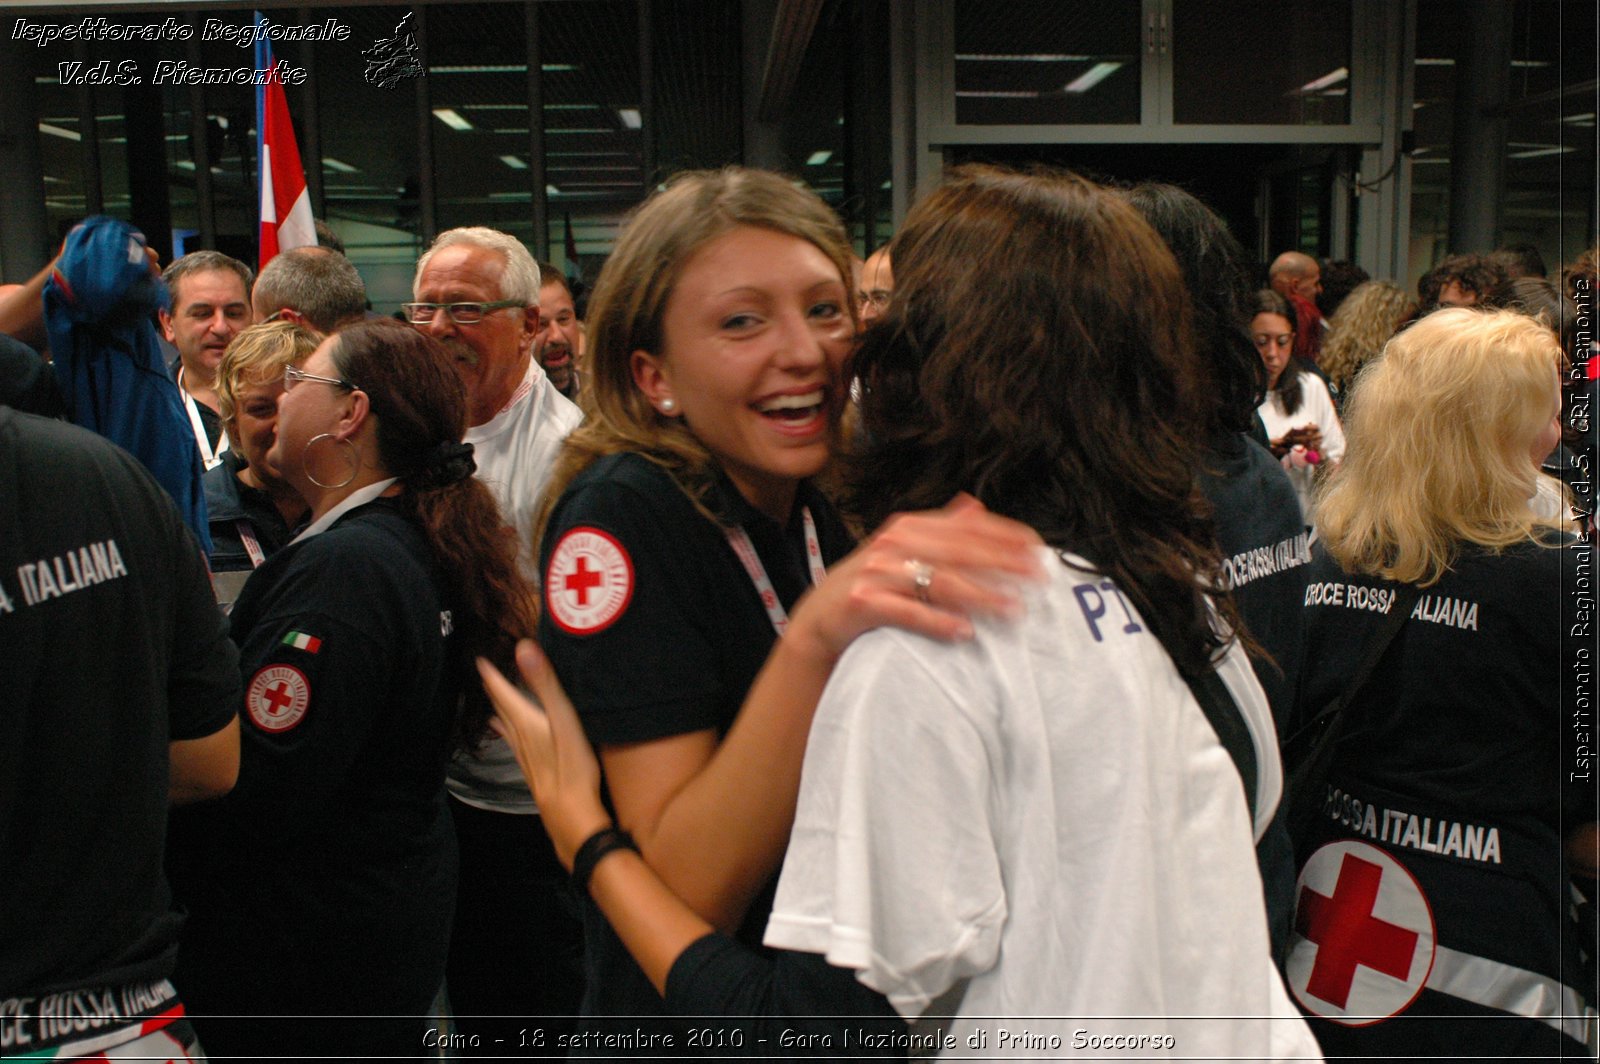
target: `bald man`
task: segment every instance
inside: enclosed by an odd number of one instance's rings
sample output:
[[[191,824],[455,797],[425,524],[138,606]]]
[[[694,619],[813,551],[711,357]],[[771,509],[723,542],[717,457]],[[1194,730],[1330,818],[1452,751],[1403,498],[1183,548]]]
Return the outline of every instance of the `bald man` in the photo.
[[[1315,258],[1298,251],[1287,251],[1277,256],[1269,269],[1269,286],[1289,300],[1296,314],[1296,333],[1293,355],[1305,361],[1315,363],[1319,353],[1325,324],[1315,300],[1322,290],[1320,266]]]

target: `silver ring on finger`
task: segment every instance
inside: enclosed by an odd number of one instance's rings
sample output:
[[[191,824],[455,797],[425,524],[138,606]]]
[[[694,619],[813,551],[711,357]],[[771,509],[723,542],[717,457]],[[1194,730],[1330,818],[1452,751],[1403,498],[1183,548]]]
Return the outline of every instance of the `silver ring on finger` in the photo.
[[[915,596],[919,601],[926,605],[931,604],[929,592],[935,573],[934,567],[917,559],[907,559],[904,564],[911,577]]]

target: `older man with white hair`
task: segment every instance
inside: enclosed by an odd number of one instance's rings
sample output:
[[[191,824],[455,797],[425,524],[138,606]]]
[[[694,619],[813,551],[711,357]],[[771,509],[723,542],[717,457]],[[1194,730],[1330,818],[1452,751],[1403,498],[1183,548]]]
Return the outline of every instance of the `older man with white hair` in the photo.
[[[460,877],[447,980],[452,1006],[459,1016],[571,1017],[582,989],[581,930],[575,898],[547,838],[530,793],[507,744],[493,739],[456,755],[446,780],[460,848]],[[560,443],[582,419],[577,407],[556,390],[531,354],[539,330],[540,273],[529,251],[513,236],[481,226],[444,231],[419,261],[406,314],[413,325],[441,342],[468,391],[469,427],[464,440],[474,445],[479,478],[492,490],[519,539],[519,555],[525,575],[537,581],[537,561],[530,538]]]

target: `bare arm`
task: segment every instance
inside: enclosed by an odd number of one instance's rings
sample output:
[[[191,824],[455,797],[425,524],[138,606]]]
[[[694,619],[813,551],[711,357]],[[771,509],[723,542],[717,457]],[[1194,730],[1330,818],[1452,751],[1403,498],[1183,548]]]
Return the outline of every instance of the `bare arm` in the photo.
[[[54,266],[53,260],[22,286],[0,297],[0,331],[36,348],[42,348],[47,342],[43,317],[42,292]]]
[[[973,499],[962,499],[936,514],[900,515],[838,565],[797,606],[789,626],[758,675],[734,723],[719,746],[711,730],[635,744],[606,746],[600,754],[620,824],[635,836],[645,860],[671,890],[701,916],[725,932],[736,928],[754,895],[779,867],[792,820],[806,740],[813,713],[836,660],[858,634],[888,624],[950,641],[971,636],[967,612],[1011,613],[1018,603],[1002,581],[1036,573],[1038,535],[1020,524],[989,513]],[[934,567],[928,602],[919,600],[906,563],[916,560]]]
[[[577,847],[594,832],[613,824],[599,797],[600,770],[576,714],[547,660],[531,641],[523,640],[516,654],[524,678],[540,703],[538,707],[482,658],[477,665],[497,714],[491,726],[508,741],[535,796],[559,860],[570,870]],[[674,894],[638,855],[619,849],[599,861],[589,887],[593,897],[658,992],[664,993],[667,975],[675,961],[690,944],[710,931],[712,927]]]
[[[236,716],[226,726],[210,735],[190,740],[180,740],[169,743],[169,802],[175,806],[223,796],[232,790],[237,780],[240,762],[240,736],[239,723]]]

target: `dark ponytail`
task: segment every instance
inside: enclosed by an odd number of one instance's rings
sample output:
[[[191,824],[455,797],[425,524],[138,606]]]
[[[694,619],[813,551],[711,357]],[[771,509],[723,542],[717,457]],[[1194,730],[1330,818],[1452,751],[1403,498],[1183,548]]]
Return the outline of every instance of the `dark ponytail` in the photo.
[[[456,617],[456,665],[470,678],[473,659],[483,655],[504,670],[512,670],[515,641],[532,633],[536,620],[535,595],[517,566],[517,539],[489,490],[475,478],[471,445],[460,442],[466,428],[467,408],[464,388],[438,343],[407,324],[377,319],[342,330],[329,354],[342,377],[360,382],[377,419],[378,448],[384,467],[407,486],[400,500],[418,522],[463,616]],[[478,683],[468,682],[457,734],[465,745],[473,745],[485,735],[490,709]]]

